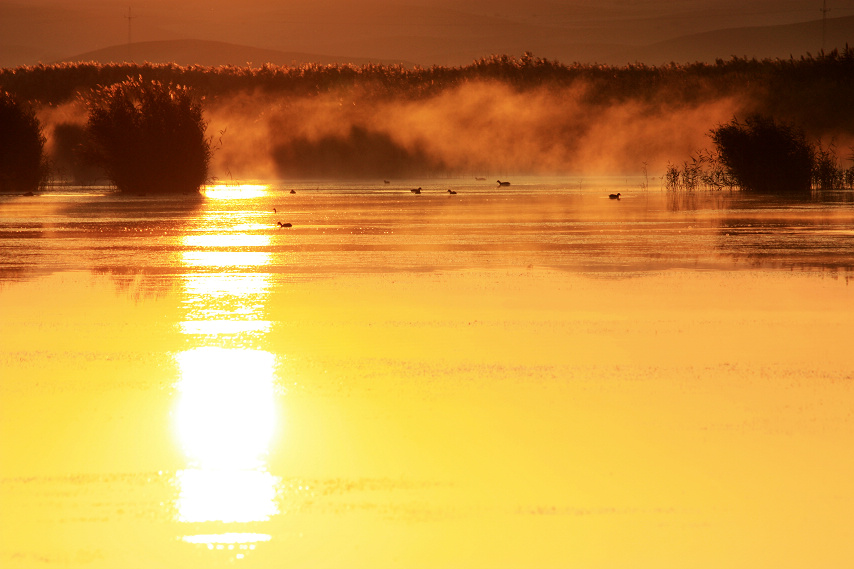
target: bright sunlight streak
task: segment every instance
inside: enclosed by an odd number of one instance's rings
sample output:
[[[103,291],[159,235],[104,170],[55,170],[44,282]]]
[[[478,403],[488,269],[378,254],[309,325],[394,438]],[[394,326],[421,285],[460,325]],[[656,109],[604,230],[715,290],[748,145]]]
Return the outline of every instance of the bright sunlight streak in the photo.
[[[272,238],[268,235],[257,235],[237,233],[219,234],[214,234],[188,235],[183,237],[182,242],[185,247],[262,247],[269,246]]]
[[[268,246],[270,242],[270,236],[235,233],[212,233],[214,234],[191,235],[183,237],[182,262],[183,266],[218,267],[258,267],[270,264],[271,255],[269,252],[253,250],[254,248]]]
[[[198,467],[210,469],[249,469],[261,467],[276,427],[276,415],[274,401],[274,356],[269,352],[245,349],[226,349],[211,347],[201,347],[177,354],[181,377],[177,386],[180,396],[176,414],[177,431],[185,453]]]
[[[185,321],[179,323],[179,328],[182,334],[212,335],[267,334],[273,325],[268,321],[236,320],[217,320],[205,319],[207,320]]]
[[[187,309],[187,319],[179,324],[182,334],[212,336],[227,336],[250,335],[256,338],[271,331],[271,323],[264,318],[264,304],[271,285],[269,274],[237,274],[222,273],[188,275],[184,283],[186,295],[184,304]]]
[[[223,471],[192,469],[187,469],[177,473],[180,492],[177,504],[179,521],[190,523],[212,522],[241,523],[266,521],[279,512],[276,503],[276,485],[279,479],[266,471],[246,470],[227,470]],[[223,542],[222,537],[217,536],[216,541]]]
[[[178,439],[192,467],[178,472],[179,495],[176,503],[179,521],[189,523],[221,522],[226,523],[264,522],[277,513],[276,490],[278,478],[266,471],[266,457],[278,423],[275,402],[275,356],[267,351],[244,348],[227,348],[217,345],[199,345],[176,355],[181,377],[176,385],[179,396],[175,412],[175,427]],[[201,344],[221,336],[240,337],[269,333],[270,322],[263,320],[264,306],[271,285],[268,273],[222,272],[217,274],[188,274],[184,283],[186,319],[179,324],[181,332]],[[270,245],[270,236],[230,232],[187,235],[183,240],[183,264],[188,267],[199,266],[229,269],[235,267],[262,267],[269,263],[270,254],[256,249]],[[185,541],[207,544],[211,549],[246,547],[264,539],[255,534],[228,533],[184,537]],[[266,187],[214,187],[208,189],[208,196],[220,199],[235,199],[256,195]]]
[[[187,523],[215,522],[234,523],[262,522],[277,514],[276,487],[279,479],[266,471],[266,455],[277,424],[274,400],[273,374],[274,356],[266,351],[201,347],[177,355],[181,376],[178,386],[180,397],[176,411],[176,428],[184,451],[195,467],[179,471],[177,475],[179,494],[177,502],[178,520]],[[210,542],[223,543],[221,537]]]
[[[271,254],[267,252],[249,251],[182,251],[182,262],[185,266],[194,267],[258,267],[270,264]]]
[[[219,274],[204,274],[188,275],[184,282],[184,288],[189,299],[195,300],[197,296],[210,299],[226,297],[233,295],[239,295],[243,297],[247,294],[260,294],[267,293],[271,286],[271,278],[269,274],[238,274],[223,273]]]
[[[204,193],[207,198],[222,200],[251,199],[265,196],[270,187],[266,185],[248,184],[218,184],[204,187]]]
[[[182,540],[189,543],[200,544],[252,544],[260,542],[266,542],[271,540],[271,536],[267,534],[249,533],[225,533],[223,534],[203,534],[183,537]]]

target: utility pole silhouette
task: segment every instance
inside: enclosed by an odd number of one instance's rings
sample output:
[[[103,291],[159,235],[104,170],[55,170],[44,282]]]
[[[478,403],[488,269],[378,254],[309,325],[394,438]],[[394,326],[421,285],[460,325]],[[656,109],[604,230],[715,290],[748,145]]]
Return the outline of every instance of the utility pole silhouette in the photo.
[[[136,17],[132,15],[131,8],[129,5],[128,12],[126,18],[128,22],[128,30],[127,53],[127,59],[129,63],[133,61],[131,49],[132,39],[132,20]]]
[[[826,25],[827,13],[831,10],[825,5],[827,4],[826,0],[823,0],[823,6],[821,10],[822,14],[822,52],[826,51],[825,50],[826,34]]]

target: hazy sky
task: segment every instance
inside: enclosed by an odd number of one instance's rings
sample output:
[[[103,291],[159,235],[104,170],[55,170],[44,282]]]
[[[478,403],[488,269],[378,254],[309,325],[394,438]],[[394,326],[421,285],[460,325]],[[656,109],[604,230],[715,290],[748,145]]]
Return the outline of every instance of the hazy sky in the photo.
[[[563,0],[293,0],[192,0],[180,2],[161,0],[0,0],[0,47],[3,66],[17,59],[49,61],[128,42],[128,6],[132,8],[131,34],[133,42],[186,39],[214,40],[274,50],[359,57],[412,60],[421,64],[456,64],[494,53],[518,54],[528,49],[543,57],[559,59],[585,53],[583,46],[644,45],[681,36],[725,28],[787,24],[821,19],[821,0]],[[854,16],[854,0],[828,0],[829,17]]]

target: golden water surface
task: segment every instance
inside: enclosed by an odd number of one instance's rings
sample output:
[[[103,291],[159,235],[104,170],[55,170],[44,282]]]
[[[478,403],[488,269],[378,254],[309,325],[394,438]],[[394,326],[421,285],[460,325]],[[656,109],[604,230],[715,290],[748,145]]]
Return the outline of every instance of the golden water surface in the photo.
[[[718,195],[695,198],[622,188],[623,200],[610,201],[605,190],[531,182],[506,190],[416,181],[426,189],[418,197],[403,187],[279,187],[209,187],[201,199],[126,197],[92,190],[0,199],[0,567],[846,567],[854,565],[854,319],[854,206],[844,199],[833,203],[769,204]]]

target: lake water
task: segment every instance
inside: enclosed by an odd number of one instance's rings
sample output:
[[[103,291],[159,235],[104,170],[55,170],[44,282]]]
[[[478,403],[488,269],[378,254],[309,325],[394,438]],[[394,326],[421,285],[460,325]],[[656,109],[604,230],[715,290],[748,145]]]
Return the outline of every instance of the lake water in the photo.
[[[210,187],[199,198],[124,196],[95,189],[63,189],[32,197],[0,195],[0,567],[841,567],[854,565],[854,284],[854,196],[845,193],[800,203],[729,193],[673,195],[626,180],[514,180],[512,187],[452,178],[372,184],[287,184]]]

